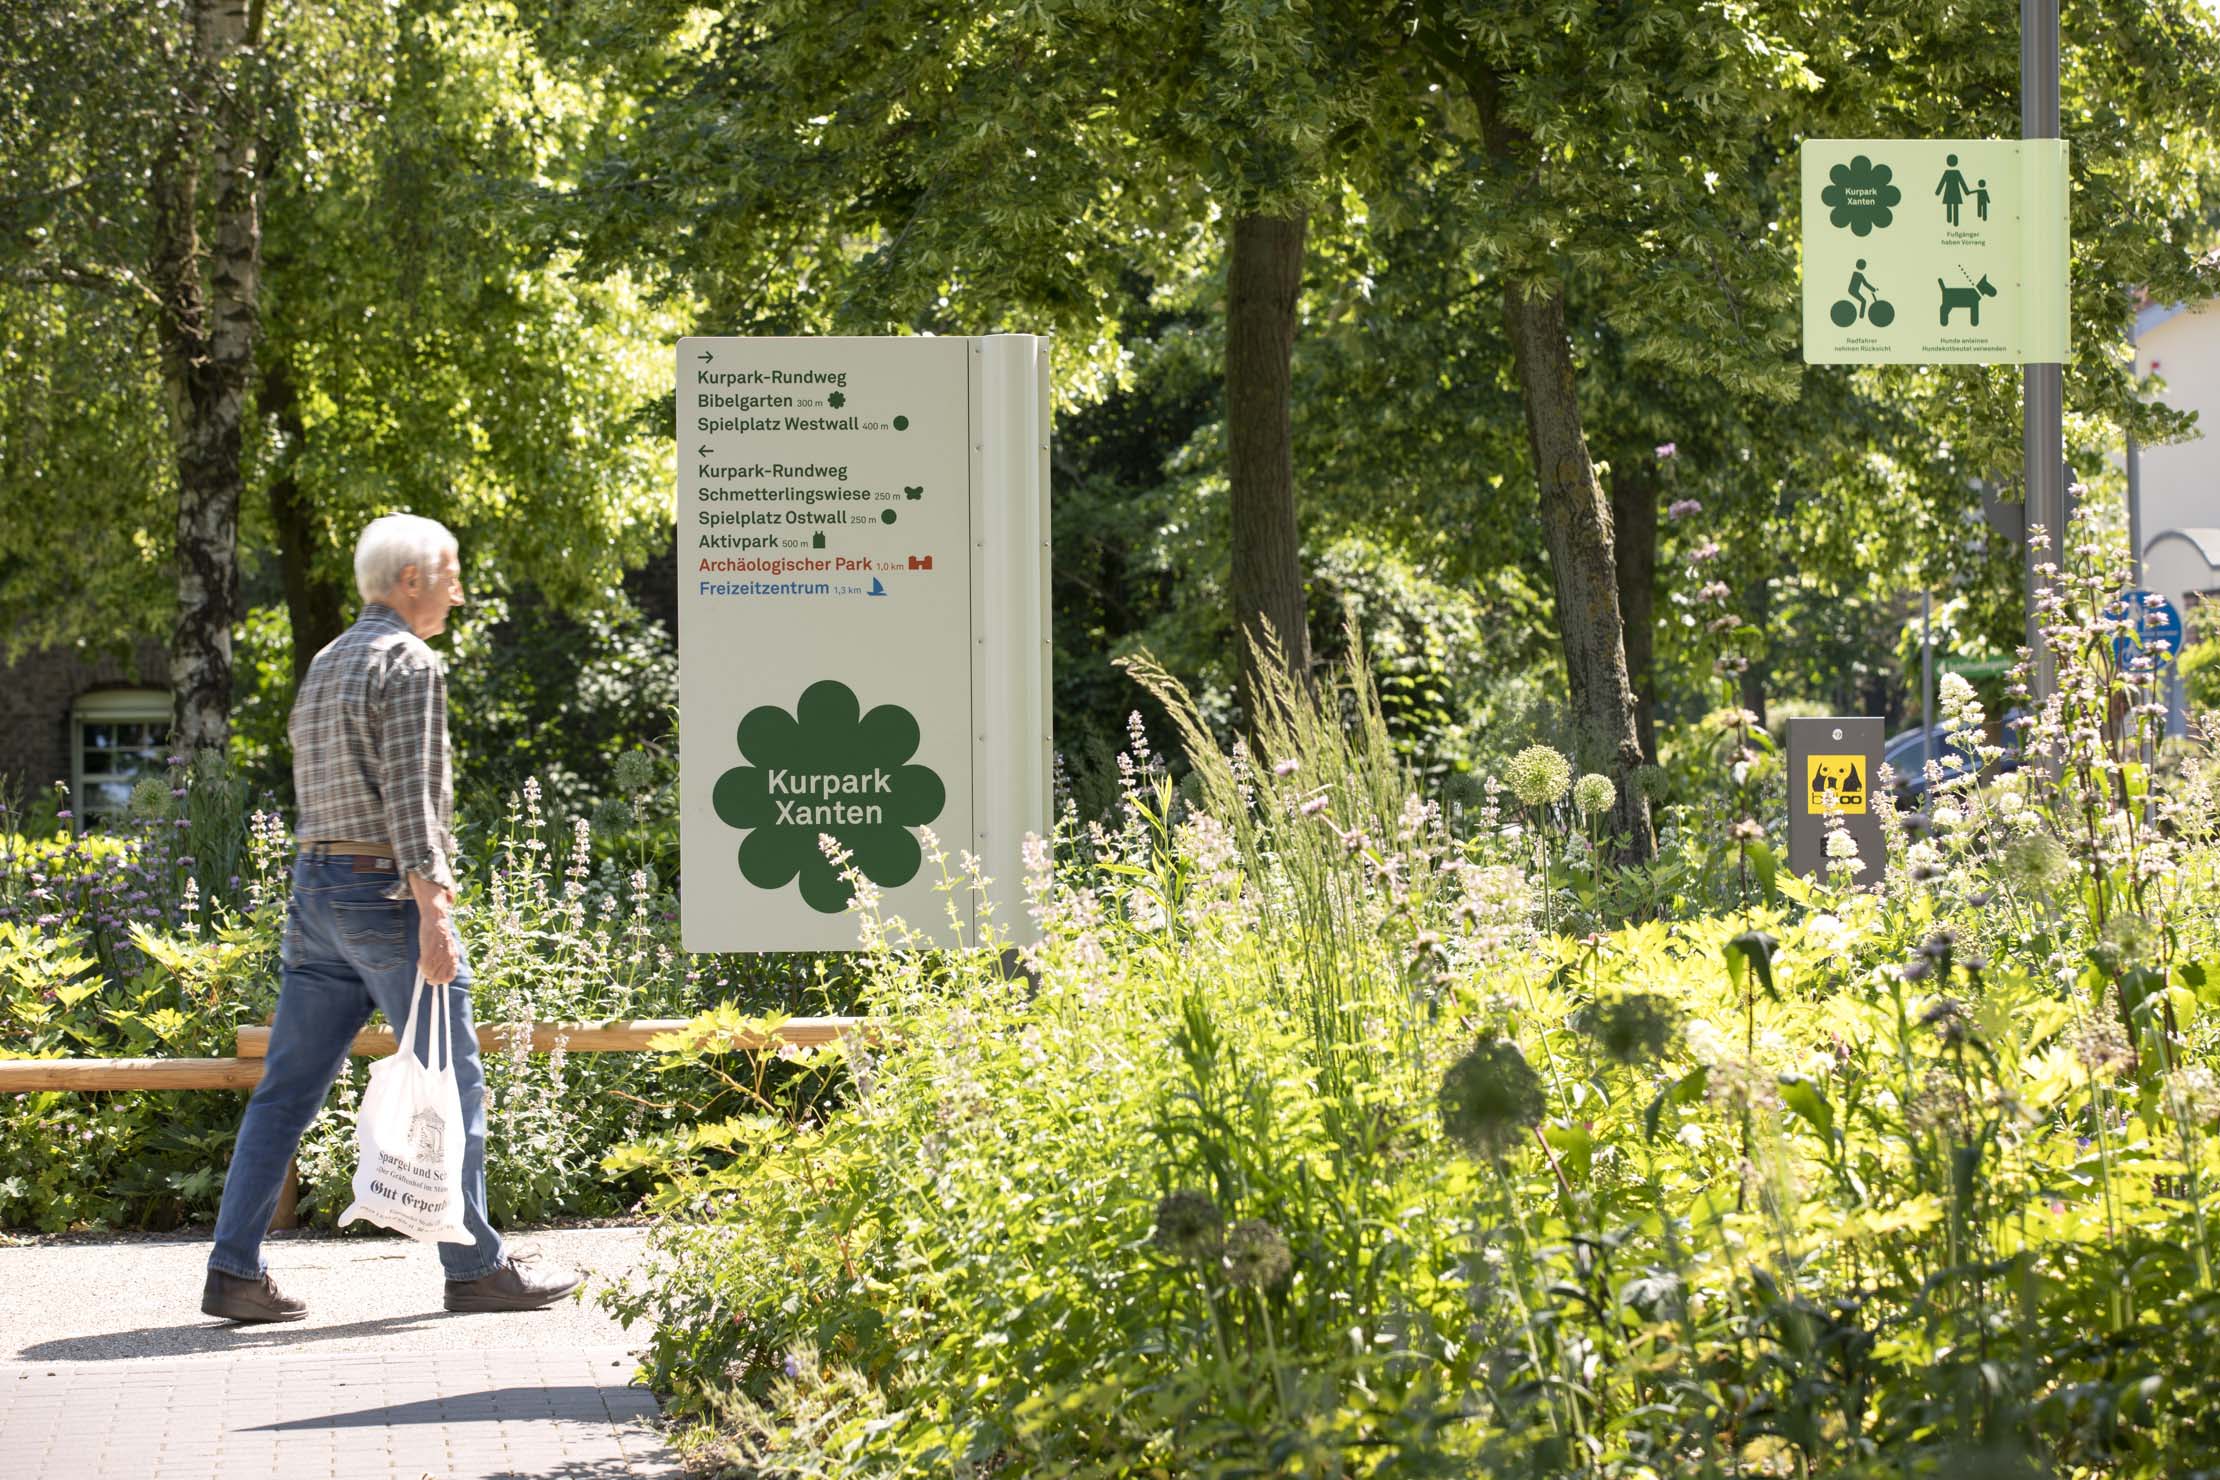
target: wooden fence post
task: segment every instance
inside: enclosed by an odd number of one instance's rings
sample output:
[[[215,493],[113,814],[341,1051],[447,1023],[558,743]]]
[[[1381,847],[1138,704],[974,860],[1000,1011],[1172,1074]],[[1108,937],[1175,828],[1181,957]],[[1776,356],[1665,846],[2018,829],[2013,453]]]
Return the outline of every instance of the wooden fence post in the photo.
[[[298,1164],[295,1160],[289,1163],[286,1176],[281,1188],[270,1226],[270,1230],[289,1229],[297,1227],[299,1222],[297,1209],[299,1189]]]

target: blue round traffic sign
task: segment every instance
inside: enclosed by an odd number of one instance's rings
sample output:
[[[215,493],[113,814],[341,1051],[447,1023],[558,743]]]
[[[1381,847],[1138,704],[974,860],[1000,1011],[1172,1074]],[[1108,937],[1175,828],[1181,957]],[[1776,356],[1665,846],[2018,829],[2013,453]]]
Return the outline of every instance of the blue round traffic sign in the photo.
[[[2142,590],[2128,590],[2120,598],[2128,606],[2128,616],[2140,636],[2140,648],[2159,666],[2164,666],[2180,653],[2185,631],[2182,615],[2164,596]],[[2136,655],[2136,640],[2125,632],[2114,639],[2115,659],[2124,666]]]

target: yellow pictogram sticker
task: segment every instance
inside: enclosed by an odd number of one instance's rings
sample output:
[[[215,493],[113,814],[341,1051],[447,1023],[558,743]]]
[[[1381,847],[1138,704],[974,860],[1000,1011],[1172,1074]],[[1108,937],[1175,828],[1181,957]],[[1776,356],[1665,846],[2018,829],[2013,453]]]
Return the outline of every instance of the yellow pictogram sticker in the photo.
[[[1867,810],[1867,764],[1864,756],[1855,754],[1814,754],[1806,757],[1806,802],[1808,814],[1822,815],[1829,811],[1829,794],[1833,799],[1833,811],[1839,814],[1864,814]]]

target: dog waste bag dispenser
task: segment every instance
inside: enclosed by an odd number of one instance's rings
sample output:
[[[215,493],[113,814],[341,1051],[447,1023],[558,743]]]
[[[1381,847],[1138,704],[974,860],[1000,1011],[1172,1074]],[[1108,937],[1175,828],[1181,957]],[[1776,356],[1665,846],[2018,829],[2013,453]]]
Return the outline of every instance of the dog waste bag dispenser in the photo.
[[[1792,871],[1809,876],[1821,876],[1827,868],[1830,819],[1838,820],[1863,867],[1852,872],[1852,882],[1868,886],[1879,881],[1885,862],[1885,846],[1874,797],[1883,750],[1883,721],[1876,717],[1791,718],[1788,729],[1789,860]]]

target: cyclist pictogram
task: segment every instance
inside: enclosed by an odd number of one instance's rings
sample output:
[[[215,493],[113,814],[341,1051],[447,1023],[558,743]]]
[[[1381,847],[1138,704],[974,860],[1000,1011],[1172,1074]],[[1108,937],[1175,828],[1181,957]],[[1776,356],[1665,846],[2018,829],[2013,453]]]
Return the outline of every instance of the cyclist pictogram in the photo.
[[[1893,321],[1894,311],[1891,303],[1880,298],[1873,284],[1865,275],[1866,260],[1861,258],[1856,261],[1856,269],[1846,290],[1850,296],[1835,302],[1830,311],[1831,318],[1838,327],[1848,328],[1862,318],[1877,328],[1885,328]]]

